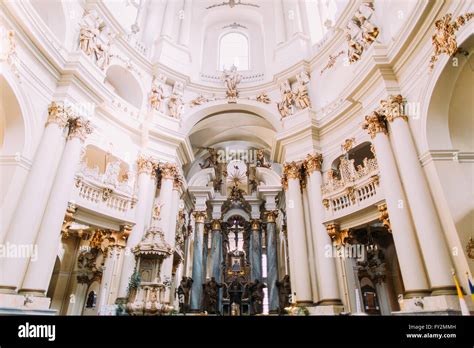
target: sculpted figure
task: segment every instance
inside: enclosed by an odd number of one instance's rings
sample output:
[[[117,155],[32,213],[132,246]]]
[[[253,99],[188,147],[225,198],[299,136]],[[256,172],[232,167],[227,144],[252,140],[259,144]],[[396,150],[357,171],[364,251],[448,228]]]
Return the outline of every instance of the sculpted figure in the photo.
[[[276,285],[278,289],[279,301],[279,308],[280,314],[285,314],[285,308],[289,306],[290,304],[289,300],[291,293],[291,286],[290,279],[289,275],[285,275],[282,281],[278,281],[277,280]]]
[[[255,281],[249,284],[250,297],[252,305],[253,312],[254,316],[256,314],[261,314],[263,311],[263,304],[264,294],[263,289],[267,287],[266,286],[263,282],[262,284],[257,278]]]
[[[238,97],[239,93],[237,89],[237,85],[241,82],[242,77],[237,71],[237,67],[233,66],[232,66],[230,70],[224,69],[223,75],[222,76],[222,80],[227,88],[226,95],[230,103],[231,102],[235,102],[237,97]]]
[[[98,16],[95,11],[88,11],[82,19],[80,25],[80,49],[84,52],[89,56],[95,51],[96,47],[96,39],[100,33],[100,21]]]
[[[189,309],[189,303],[190,293],[193,281],[192,278],[188,277],[183,277],[177,290],[178,295],[179,309],[180,313],[186,313]]]

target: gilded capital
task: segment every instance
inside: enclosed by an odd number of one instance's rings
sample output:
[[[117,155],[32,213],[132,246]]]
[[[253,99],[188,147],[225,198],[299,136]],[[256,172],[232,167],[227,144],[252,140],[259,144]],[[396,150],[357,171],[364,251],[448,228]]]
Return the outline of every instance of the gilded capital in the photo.
[[[264,212],[264,216],[265,222],[269,223],[273,223],[275,222],[277,217],[278,217],[278,210],[272,210],[270,211],[266,211]]]
[[[401,118],[407,122],[408,118],[404,113],[403,98],[401,95],[389,95],[387,99],[380,102],[383,112],[383,113],[386,118],[388,122],[393,122],[397,118]]]
[[[87,137],[93,132],[93,128],[90,121],[81,116],[80,116],[69,119],[69,129],[68,140],[70,140],[74,138],[78,138],[81,142],[84,142]]]
[[[165,162],[167,163],[164,163],[160,164],[159,168],[160,170],[162,179],[173,179],[174,181],[175,176],[178,174],[177,167],[175,163]]]
[[[138,157],[137,162],[138,174],[145,173],[151,176],[154,175],[155,172],[158,165],[158,164],[153,158],[145,156],[142,154]]]
[[[260,228],[260,221],[258,220],[252,220],[251,223],[251,229],[254,230],[259,230]]]
[[[218,219],[212,221],[211,228],[213,231],[217,231],[221,230],[221,225],[220,220],[216,220]]]
[[[70,113],[71,113],[70,107],[65,107],[63,103],[58,103],[54,101],[48,106],[48,118],[46,124],[46,126],[52,123],[53,123],[57,124],[60,128],[64,128],[67,125]]]
[[[311,175],[314,171],[321,171],[322,161],[322,155],[320,154],[314,153],[316,154],[308,154],[303,162],[303,165],[307,175]]]
[[[285,163],[284,166],[283,170],[284,174],[287,178],[288,179],[294,179],[299,180],[301,177],[301,167],[294,161],[290,163]]]
[[[182,188],[183,184],[183,178],[180,174],[176,174],[174,177],[173,186],[173,190],[180,190]]]
[[[207,215],[205,211],[196,211],[192,213],[195,219],[196,223],[204,223]]]
[[[382,114],[379,113],[379,111],[374,111],[368,115],[365,116],[365,120],[361,127],[366,130],[367,130],[372,139],[374,139],[376,135],[376,134],[381,133],[387,134],[388,133],[386,123]]]

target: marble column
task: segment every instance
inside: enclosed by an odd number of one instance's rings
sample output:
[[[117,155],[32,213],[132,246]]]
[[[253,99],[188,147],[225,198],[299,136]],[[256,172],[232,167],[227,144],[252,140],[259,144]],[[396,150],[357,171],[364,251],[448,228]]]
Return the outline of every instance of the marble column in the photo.
[[[184,0],[183,13],[183,18],[181,19],[181,23],[179,39],[179,44],[187,47],[189,46],[191,29],[192,11],[192,0]]]
[[[76,284],[73,292],[74,298],[72,305],[68,307],[67,314],[65,315],[82,315],[82,311],[86,300],[87,292],[89,286],[88,281],[89,281],[88,277],[83,275],[79,275],[76,280]]]
[[[257,279],[262,283],[262,248],[261,233],[260,224],[258,220],[254,220],[251,222],[250,237],[250,253],[251,275],[251,280],[254,281]]]
[[[405,289],[405,297],[420,296],[424,296],[428,291],[429,287],[425,272],[417,238],[412,223],[407,202],[399,176],[390,144],[387,134],[387,129],[385,120],[379,112],[375,111],[365,117],[363,128],[366,129],[372,138],[380,171],[380,184],[384,193],[391,225],[393,237]]]
[[[307,186],[312,235],[312,241],[314,250],[316,267],[319,300],[318,305],[337,305],[341,304],[341,299],[339,291],[335,259],[326,255],[327,248],[332,246],[331,240],[327,233],[323,220],[325,216],[321,190],[322,181],[321,168],[322,157],[319,153],[312,155],[307,155],[304,162],[304,166],[307,177]]]
[[[128,286],[136,265],[135,256],[131,250],[134,247],[141,241],[146,227],[146,223],[148,216],[149,207],[153,205],[153,201],[156,189],[156,171],[158,166],[158,162],[150,157],[140,155],[137,160],[138,180],[137,196],[138,200],[135,209],[135,224],[128,239],[124,255],[123,263],[118,294],[118,298],[126,298]]]
[[[206,225],[204,229],[203,242],[203,252],[202,269],[203,267],[202,275],[203,283],[205,283],[208,278],[210,278],[209,274],[208,273],[208,268],[209,248],[209,239],[211,238],[210,233]]]
[[[74,185],[74,178],[81,156],[82,146],[87,136],[92,133],[93,129],[89,121],[82,117],[76,117],[70,120],[68,138],[54,182],[41,224],[36,242],[38,253],[37,261],[31,260],[28,267],[20,292],[25,293],[30,293],[41,296],[46,294],[53,270],[58,248],[60,243],[60,234],[71,191]]]
[[[31,168],[25,183],[16,208],[11,219],[9,230],[5,229],[5,236],[0,235],[0,243],[6,243],[16,246],[33,246],[49,196],[53,181],[65,144],[64,129],[72,112],[61,103],[52,102],[48,109],[48,119]],[[0,292],[14,293],[21,284],[30,260],[26,257],[21,258],[0,258],[0,269],[4,270],[9,269],[14,271],[0,273]]]
[[[214,220],[211,227],[212,233],[211,260],[211,277],[214,277],[216,281],[220,283],[222,280],[222,264],[223,260],[222,245],[222,234],[221,225],[219,220]]]
[[[175,179],[177,176],[177,169],[176,164],[168,163],[160,164],[161,182],[161,187],[158,202],[160,209],[159,219],[157,219],[158,225],[162,230],[168,244],[174,249],[175,244],[176,222],[179,199],[179,194],[178,187],[175,189]],[[162,282],[171,282],[173,265],[174,253],[164,259],[161,268],[160,277]],[[164,297],[164,303],[169,303],[171,295],[170,292],[170,288],[167,288]]]
[[[275,284],[279,279],[278,273],[277,242],[276,219],[278,215],[277,209],[272,211],[266,211],[264,215],[266,226],[266,242],[267,264],[267,279],[268,299],[269,313],[278,313],[279,302],[278,289]]]
[[[311,286],[309,272],[308,255],[306,247],[306,241],[302,201],[300,181],[301,175],[300,176],[301,169],[300,165],[294,162],[284,165],[284,172],[286,195],[287,223],[288,223],[288,237],[292,290],[296,303],[302,305],[309,305],[313,304]],[[292,268],[291,263],[294,263]]]
[[[405,188],[422,253],[433,295],[452,294],[456,293],[451,274],[453,266],[441,225],[426,179],[417,156],[417,151],[410,132],[407,116],[403,113],[403,99],[401,95],[394,96],[390,95],[387,99],[381,101],[383,113],[390,125],[390,137],[392,141],[402,181]]]
[[[202,211],[194,211],[195,223],[195,227],[193,259],[193,265],[192,276],[193,282],[191,292],[191,310],[197,312],[201,310],[202,305],[201,300],[202,296],[203,274],[203,251],[204,229],[204,223],[206,216],[206,212]]]

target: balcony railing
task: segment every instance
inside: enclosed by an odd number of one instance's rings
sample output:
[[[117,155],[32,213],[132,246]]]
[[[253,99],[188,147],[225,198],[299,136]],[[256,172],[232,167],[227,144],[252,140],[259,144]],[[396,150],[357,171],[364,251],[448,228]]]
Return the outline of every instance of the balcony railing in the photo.
[[[376,158],[365,158],[362,165],[354,166],[354,160],[350,160],[343,158],[339,167],[340,177],[339,179],[332,170],[327,173],[325,177],[325,181],[322,186],[322,192],[323,204],[326,209],[326,218],[332,218],[339,217],[350,213],[373,204],[382,198],[379,189],[379,170]]]
[[[133,193],[133,184],[130,180],[123,182],[116,180],[108,173],[100,175],[97,168],[93,169],[88,168],[84,165],[76,175],[75,182],[75,188],[71,199],[74,203],[87,209],[93,211],[125,221],[133,221],[133,212],[137,200]]]

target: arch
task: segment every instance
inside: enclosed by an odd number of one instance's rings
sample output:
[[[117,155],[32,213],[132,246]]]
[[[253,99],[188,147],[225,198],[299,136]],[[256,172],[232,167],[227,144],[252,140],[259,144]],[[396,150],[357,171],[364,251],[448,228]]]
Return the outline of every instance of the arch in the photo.
[[[32,6],[44,23],[56,37],[60,42],[64,44],[66,40],[68,32],[68,25],[66,19],[66,13],[65,9],[63,5],[63,1],[59,0],[29,0]]]
[[[238,71],[249,70],[250,68],[250,46],[248,37],[244,32],[233,30],[225,32],[219,37],[218,44],[218,65],[217,70],[231,69],[232,65],[236,66]]]
[[[117,64],[109,66],[106,72],[106,77],[105,82],[108,87],[115,93],[124,100],[130,104],[138,109],[142,106],[145,93],[138,79],[127,69]]]
[[[279,175],[274,171],[271,169],[266,168],[262,167],[258,167],[257,169],[256,167],[256,175],[258,180],[262,182],[266,186],[281,186],[281,179]]]
[[[250,220],[249,216],[243,209],[237,208],[233,208],[235,209],[230,209],[229,211],[225,213],[223,217],[223,221],[227,221],[233,216],[238,216],[242,217],[245,221],[249,222]]]
[[[188,187],[194,187],[192,186],[202,187],[206,187],[215,177],[215,172],[213,168],[208,168],[200,171],[195,174],[189,179],[188,183]]]
[[[460,66],[454,67],[449,63],[451,58],[443,54],[439,59],[432,72],[426,88],[421,96],[421,138],[419,143],[420,153],[424,153],[432,149],[452,149],[453,147],[449,132],[449,105],[446,101],[451,99],[455,84],[463,67],[467,63],[465,59],[461,57],[457,58]],[[458,45],[471,51],[474,46],[474,35],[468,30],[470,26],[465,26],[457,33],[458,41]]]
[[[277,132],[281,130],[282,126],[280,120],[277,110],[274,104],[270,104],[268,105],[257,102],[257,101],[241,99],[237,104],[229,104],[226,100],[221,100],[210,102],[192,109],[191,111],[184,115],[181,130],[188,136],[194,126],[202,120],[211,115],[222,113],[223,114],[234,111],[235,112],[241,112],[253,114],[258,117],[261,117],[267,121]]]

